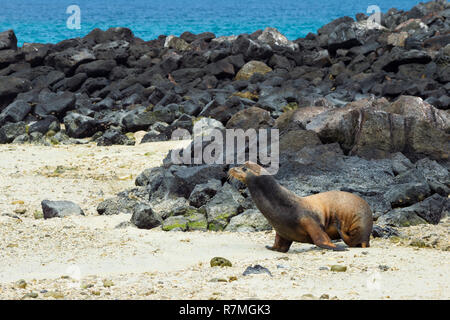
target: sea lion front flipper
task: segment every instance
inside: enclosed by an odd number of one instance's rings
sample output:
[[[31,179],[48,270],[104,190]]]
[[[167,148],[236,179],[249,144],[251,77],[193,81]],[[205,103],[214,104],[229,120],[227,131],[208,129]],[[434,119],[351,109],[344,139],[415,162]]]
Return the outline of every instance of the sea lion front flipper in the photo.
[[[267,249],[280,252],[286,253],[289,249],[292,243],[293,242],[282,237],[277,233],[276,234],[275,241],[273,246],[272,247],[268,246],[266,246]]]
[[[336,251],[348,251],[345,247],[340,246],[336,246],[331,240],[328,235],[315,221],[311,219],[312,220],[303,221],[302,226],[311,238],[314,244],[319,247]]]

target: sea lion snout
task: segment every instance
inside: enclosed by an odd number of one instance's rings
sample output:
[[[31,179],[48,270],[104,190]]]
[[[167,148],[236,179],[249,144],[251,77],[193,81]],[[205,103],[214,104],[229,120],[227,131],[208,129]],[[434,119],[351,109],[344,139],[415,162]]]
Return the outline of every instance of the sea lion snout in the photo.
[[[252,175],[259,176],[262,174],[261,173],[265,172],[263,168],[254,162],[248,161],[242,165],[238,167],[231,168],[228,172],[229,176],[233,177],[240,181],[244,183],[246,183],[246,179],[249,174]]]
[[[232,168],[229,170],[228,175],[244,183],[246,183],[245,178],[246,180],[246,174],[244,171],[242,166],[240,167],[236,167]]]

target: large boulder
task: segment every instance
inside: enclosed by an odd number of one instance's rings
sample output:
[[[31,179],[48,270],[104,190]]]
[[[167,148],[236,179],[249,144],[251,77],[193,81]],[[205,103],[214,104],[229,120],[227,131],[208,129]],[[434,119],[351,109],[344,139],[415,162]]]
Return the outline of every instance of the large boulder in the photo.
[[[394,47],[390,52],[385,54],[381,57],[372,65],[372,69],[376,71],[383,70],[389,72],[397,72],[400,65],[407,64],[417,63],[418,64],[425,64],[430,63],[432,59],[430,55],[427,51],[414,49],[410,50],[406,50],[400,47]]]
[[[134,207],[133,212],[131,219],[131,223],[137,227],[141,229],[151,229],[158,226],[162,223],[162,219],[158,215],[153,212],[152,208],[148,204],[144,203],[140,203]]]
[[[97,139],[97,145],[100,146],[123,145],[134,145],[135,141],[131,139],[117,130],[113,129],[108,129],[101,137]]]
[[[403,207],[414,204],[423,200],[428,196],[429,196],[431,191],[427,183],[422,181],[423,182],[419,182],[407,183],[395,185],[388,190],[385,195],[386,200],[390,202],[390,203],[393,208],[399,207]]]
[[[13,142],[16,137],[26,134],[26,125],[25,123],[21,121],[21,122],[12,123],[10,122],[3,125],[0,129],[0,144],[10,143]]]
[[[222,187],[222,182],[216,179],[210,179],[207,183],[196,185],[189,197],[189,203],[193,206],[199,208],[206,204],[211,198],[213,198]]]
[[[67,134],[73,138],[83,138],[90,137],[100,129],[99,121],[91,117],[80,114],[75,113],[71,113],[64,118],[64,122]]]
[[[89,77],[104,77],[108,76],[113,69],[116,65],[116,64],[115,60],[97,60],[92,62],[91,62],[80,65],[76,70],[76,73],[84,73]]]
[[[191,49],[191,46],[184,40],[175,36],[171,35],[165,38],[164,47],[174,49],[178,51],[186,51]]]
[[[112,41],[98,44],[93,47],[93,51],[97,59],[106,60],[115,60],[119,62],[125,61],[129,56],[130,42],[123,40],[115,40],[117,41]]]
[[[232,41],[232,54],[237,55],[242,54],[246,61],[253,60],[260,60],[269,59],[273,54],[273,50],[269,44],[258,41],[252,40],[248,36],[244,35],[239,35],[236,39]]]
[[[242,212],[244,209],[245,200],[241,194],[233,187],[229,184],[225,183],[221,190],[205,205],[206,213],[207,213],[208,227],[209,230],[218,231],[223,230],[228,224],[231,218]]]
[[[434,107],[419,97],[409,96],[400,96],[397,100],[384,108],[384,110],[390,113],[397,114],[404,116],[404,117],[413,118],[419,121],[423,121],[427,122],[434,127],[450,133],[450,115],[447,111],[440,110]]]
[[[428,183],[432,191],[439,194],[444,197],[450,195],[450,172],[444,167],[439,164],[435,161],[427,158],[424,158],[418,161],[417,161],[415,165],[420,173],[421,173]]]
[[[13,30],[9,30],[1,32],[0,33],[0,50],[10,49],[15,50],[17,50],[17,39]]]
[[[257,61],[253,60],[246,63],[238,72],[235,79],[238,80],[246,80],[250,79],[253,74],[257,73],[261,74],[265,74],[273,70],[264,63],[265,62]]]
[[[63,118],[68,111],[75,109],[76,97],[74,93],[68,92],[64,92],[59,94],[51,94],[44,97],[42,99],[36,106],[34,110],[34,114],[44,117],[48,115],[53,115],[61,119]]]
[[[405,149],[407,137],[407,132],[405,132],[405,119],[401,116],[381,111],[362,111],[362,122],[357,124],[354,134],[355,142],[353,147],[350,153],[369,158],[387,158],[391,153],[400,152]]]
[[[328,48],[331,52],[335,52],[339,49],[349,49],[353,47],[361,45],[361,43],[357,37],[357,33],[353,25],[348,23],[344,22],[335,27],[332,32],[328,36]]]
[[[204,136],[206,137],[211,135],[214,130],[218,130],[223,131],[225,128],[223,124],[219,121],[212,118],[202,117],[194,123],[193,130],[193,136],[192,138],[194,139],[198,137]]]
[[[395,209],[380,217],[377,221],[378,224],[383,225],[389,225],[403,227],[426,223],[437,224],[446,215],[448,215],[450,208],[450,199],[436,194],[427,198],[423,201],[415,204],[409,207]]]
[[[96,58],[94,54],[91,50],[84,48],[79,49],[71,47],[61,52],[52,53],[46,57],[47,63],[57,69],[62,71],[67,74],[73,73],[80,64],[89,62],[95,60]]]
[[[17,122],[22,121],[31,110],[31,106],[27,103],[21,100],[16,100],[4,109],[0,114],[0,126],[5,122]]]
[[[359,127],[360,115],[360,111],[349,108],[341,108],[339,109],[333,109],[323,112],[312,118],[310,122],[306,124],[305,128],[308,130],[313,131],[317,134],[323,143],[327,143],[338,142],[341,146],[343,150],[347,152],[351,150],[355,141],[355,135]]]
[[[61,131],[60,130],[60,124],[59,120],[55,117],[51,115],[47,116],[43,119],[35,122],[29,125],[28,132],[29,133],[38,132],[44,135],[49,131],[51,130],[55,132]]]
[[[270,230],[273,228],[270,224],[260,211],[255,209],[249,209],[236,216],[232,217],[228,225],[226,226],[225,231],[238,232],[253,232]]]
[[[29,63],[33,67],[41,65],[44,61],[45,57],[46,57],[50,50],[50,45],[48,44],[30,43],[24,43],[21,50],[24,55],[24,60]]]
[[[263,32],[259,35],[257,39],[262,42],[265,43],[269,44],[271,46],[276,46],[289,49],[294,50],[298,49],[298,44],[288,40],[284,35],[279,32],[276,28],[266,27]]]
[[[202,165],[189,167],[178,165],[173,165],[164,173],[164,177],[158,190],[158,192],[154,195],[163,197],[167,194],[178,197],[183,197],[187,199],[197,185],[206,183],[212,179],[222,180],[226,177],[224,165]]]
[[[227,129],[240,129],[247,130],[251,128],[256,129],[269,128],[275,123],[269,112],[263,109],[256,107],[250,107],[250,108],[242,110],[233,115],[227,123],[226,126]]]
[[[280,153],[285,154],[295,154],[306,146],[311,146],[320,145],[321,142],[317,135],[314,131],[303,130],[298,128],[297,130],[291,130],[286,132],[280,137],[279,144],[279,149]]]
[[[144,110],[132,110],[123,117],[121,121],[123,126],[126,131],[131,132],[135,132],[141,130],[148,130],[150,126],[157,122],[158,119],[153,112]]]
[[[30,81],[20,78],[9,76],[10,77],[0,76],[0,110],[7,106],[12,102],[13,102],[16,97],[19,93],[30,91],[32,88]]]
[[[7,67],[12,64],[18,63],[23,56],[22,53],[16,50],[9,49],[7,50],[0,50],[0,69]]]

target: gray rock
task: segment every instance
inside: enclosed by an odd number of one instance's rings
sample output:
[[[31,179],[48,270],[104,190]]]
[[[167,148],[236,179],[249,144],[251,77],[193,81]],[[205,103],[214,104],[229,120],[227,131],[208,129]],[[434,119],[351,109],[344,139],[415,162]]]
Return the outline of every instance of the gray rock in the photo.
[[[168,217],[181,215],[185,215],[189,207],[189,203],[185,198],[181,197],[175,198],[168,198],[158,202],[154,201],[151,202],[153,211],[159,215],[163,219],[167,219]]]
[[[6,106],[13,102],[16,97],[19,93],[30,91],[32,88],[30,80],[15,77],[11,76],[5,77],[7,76],[0,76],[0,111]]]
[[[249,209],[238,215],[234,217],[232,217],[228,225],[226,226],[225,231],[242,232],[252,232],[270,230],[272,229],[272,227],[265,217],[262,214],[259,210]]]
[[[204,184],[200,184],[196,185],[189,197],[189,203],[193,206],[199,208],[204,205],[222,188],[222,182],[216,179],[212,179]]]
[[[131,132],[135,132],[141,130],[148,130],[151,125],[158,121],[157,117],[151,112],[143,110],[134,110],[127,113],[122,119],[122,124],[126,131]]]
[[[221,190],[205,205],[206,213],[207,213],[208,227],[209,230],[218,231],[225,229],[229,222],[231,218],[237,215],[243,211],[243,205],[245,204],[245,200],[241,194],[229,184],[225,183]]]
[[[108,129],[101,137],[97,139],[97,145],[100,146],[122,145],[134,145],[135,141],[129,138],[125,135],[120,132],[120,131],[113,129]]]
[[[400,227],[404,227],[427,223],[436,224],[449,212],[450,206],[450,200],[435,193],[434,195],[424,200],[409,207],[395,209],[382,216],[377,220],[377,224],[382,225],[391,225]]]
[[[113,215],[123,213],[129,213],[129,214],[133,213],[135,207],[138,203],[138,201],[134,199],[130,199],[126,197],[117,196],[113,198],[107,199],[100,203],[97,207],[97,211],[99,215]]]
[[[38,132],[45,134],[49,131],[51,130],[55,132],[59,132],[60,130],[60,123],[56,117],[50,115],[41,120],[35,122],[31,124],[30,125],[28,131],[29,133]]]
[[[174,165],[164,172],[164,177],[156,195],[154,196],[164,197],[168,194],[172,195],[175,197],[181,197],[188,198],[196,185],[206,183],[211,179],[221,180],[225,178],[225,165],[202,165],[189,167]]]
[[[50,48],[50,44],[28,43],[24,43],[22,47],[22,52],[24,55],[24,60],[29,63],[33,67],[40,65],[41,65],[48,53]]]
[[[398,236],[400,235],[398,231],[395,229],[389,226],[384,226],[374,225],[373,227],[372,234],[374,238],[379,237],[384,238],[388,238],[394,236]]]
[[[151,191],[155,191],[159,186],[162,180],[163,174],[163,169],[159,167],[155,167],[157,168],[150,168],[146,169],[140,173],[137,177],[135,181],[135,185],[138,186],[147,186],[150,182],[150,181],[155,179],[159,175],[159,179],[158,184],[153,186]]]
[[[37,104],[35,108],[34,113],[42,117],[44,117],[51,114],[56,116],[60,118],[64,116],[66,112],[74,109],[75,105],[76,99],[74,94],[70,92],[65,92],[55,95],[50,95],[46,98],[42,100]]]
[[[386,192],[385,196],[386,200],[390,203],[393,208],[400,207],[404,207],[418,202],[423,200],[430,195],[431,190],[426,182],[417,183],[413,182],[414,183],[407,183],[395,185],[389,190]]]
[[[153,129],[150,129],[144,136],[141,141],[141,143],[157,142],[162,141],[167,141],[168,139],[166,133],[157,131]]]
[[[68,49],[50,54],[46,59],[50,65],[54,66],[57,69],[62,71],[67,74],[75,70],[80,64],[89,62],[95,60],[95,56],[91,50],[84,48],[68,48]]]
[[[43,200],[41,203],[42,208],[44,217],[46,219],[57,217],[61,218],[66,216],[75,215],[84,215],[83,210],[76,204],[72,202],[68,201],[55,201]]]
[[[255,266],[251,266],[247,267],[243,274],[245,276],[252,274],[261,274],[265,273],[271,276],[272,277],[270,270],[260,265],[253,265]]]
[[[8,123],[4,125],[0,128],[0,144],[10,143],[17,137],[21,135],[26,134],[26,126],[24,122],[17,122],[15,123]]]
[[[9,30],[1,32],[0,33],[0,50],[12,49],[15,50],[17,49],[17,39],[13,30]]]
[[[154,213],[151,207],[147,204],[143,203],[139,203],[134,207],[133,212],[131,219],[131,223],[132,223],[136,226],[141,229],[151,229],[160,225],[162,221],[158,215]]]
[[[277,29],[268,27],[264,29],[264,30],[258,37],[257,39],[262,42],[266,43],[272,46],[277,46],[294,50],[298,49],[298,44],[288,40],[284,35],[280,33]]]
[[[427,158],[424,158],[416,162],[417,171],[418,170],[422,173],[429,185],[432,191],[439,194],[444,197],[448,196],[450,193],[450,174],[448,170],[444,167],[439,164],[435,161]]]
[[[362,45],[358,38],[355,30],[352,24],[345,23],[341,23],[335,27],[328,37],[328,49],[334,52],[339,49],[348,49],[357,46]]]
[[[392,162],[392,168],[393,172],[397,175],[405,172],[410,169],[414,167],[414,166],[408,158],[401,153],[399,152],[397,153],[392,154],[391,158]]]
[[[109,74],[116,65],[116,62],[113,60],[97,60],[92,62],[86,63],[81,65],[77,68],[76,73],[83,73],[87,74],[88,77],[104,77],[109,75]]]
[[[216,129],[221,131],[225,129],[224,125],[221,122],[211,118],[209,118],[204,117],[194,123],[193,130],[193,140],[197,137],[204,136],[210,136],[212,130],[216,130]]]
[[[172,216],[166,219],[165,219],[162,225],[162,230],[167,231],[187,231],[188,227],[188,220],[186,217],[182,216]]]
[[[82,138],[89,137],[96,133],[100,128],[99,122],[95,119],[90,117],[75,113],[72,113],[64,117],[64,122],[67,134],[73,138]]]
[[[19,100],[16,100],[8,106],[1,112],[0,117],[0,125],[4,122],[17,122],[22,121],[31,110],[31,106],[27,103],[23,101]]]

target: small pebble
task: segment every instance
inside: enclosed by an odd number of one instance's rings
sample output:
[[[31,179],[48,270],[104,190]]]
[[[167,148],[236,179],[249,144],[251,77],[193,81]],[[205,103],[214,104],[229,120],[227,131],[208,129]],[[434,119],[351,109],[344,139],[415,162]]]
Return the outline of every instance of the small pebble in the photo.
[[[18,281],[17,280],[16,284],[18,288],[25,289],[27,285],[27,282],[24,280],[22,279]]]
[[[346,272],[347,270],[347,266],[339,265],[332,265],[330,270],[336,272]]]
[[[232,263],[229,260],[222,257],[215,257],[211,259],[210,264],[211,267],[219,266],[222,267],[232,267]]]
[[[21,298],[23,299],[28,298],[32,298],[34,299],[38,297],[38,293],[32,292],[26,294]]]
[[[112,280],[108,280],[107,279],[103,280],[103,286],[108,288],[109,287],[115,286],[114,285],[114,284]]]
[[[383,271],[387,271],[390,270],[390,267],[386,265],[379,265],[378,268]]]
[[[255,266],[250,266],[246,268],[246,269],[243,273],[244,276],[251,274],[259,274],[266,273],[271,276],[272,276],[271,272],[266,268],[260,265],[253,265]]]

